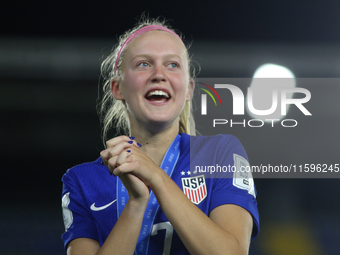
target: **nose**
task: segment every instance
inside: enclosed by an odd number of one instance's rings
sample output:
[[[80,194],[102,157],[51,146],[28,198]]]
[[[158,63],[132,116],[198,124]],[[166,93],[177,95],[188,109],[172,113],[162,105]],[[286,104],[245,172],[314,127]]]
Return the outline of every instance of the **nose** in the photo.
[[[163,69],[163,66],[155,66],[154,71],[151,77],[151,80],[153,83],[157,83],[166,81],[166,76]]]

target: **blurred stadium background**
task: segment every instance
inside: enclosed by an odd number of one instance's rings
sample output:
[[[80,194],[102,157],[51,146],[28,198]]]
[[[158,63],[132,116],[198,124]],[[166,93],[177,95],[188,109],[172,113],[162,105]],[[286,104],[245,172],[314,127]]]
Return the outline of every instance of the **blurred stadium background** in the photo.
[[[105,0],[100,2],[84,1],[61,2],[25,1],[16,1],[3,6],[0,18],[0,61],[1,161],[2,165],[0,183],[1,208],[0,213],[0,254],[14,255],[63,255],[63,245],[60,237],[64,230],[60,205],[61,177],[68,168],[83,162],[95,160],[102,149],[99,120],[96,111],[101,60],[106,57],[117,40],[117,36],[135,24],[136,18],[143,12],[149,13],[150,17],[164,16],[172,21],[173,27],[184,33],[187,42],[193,42],[190,52],[202,68],[199,77],[252,77],[256,69],[263,64],[272,63],[287,67],[299,78],[340,78],[340,3],[336,1],[246,1],[172,2],[109,1]],[[252,242],[250,255],[335,255],[340,253],[339,179],[256,179],[261,225],[260,236]],[[305,163],[339,163],[339,87],[320,87],[313,91],[310,106],[314,115],[298,128],[287,132],[277,127],[267,132],[239,128],[225,130],[236,135],[246,148],[251,164],[259,164],[273,158],[277,162],[289,164],[292,157],[304,159]]]

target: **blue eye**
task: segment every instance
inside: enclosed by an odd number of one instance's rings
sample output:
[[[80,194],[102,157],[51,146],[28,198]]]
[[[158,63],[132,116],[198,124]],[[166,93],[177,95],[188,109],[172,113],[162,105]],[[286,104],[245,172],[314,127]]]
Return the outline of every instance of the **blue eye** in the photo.
[[[147,67],[150,65],[146,62],[142,62],[138,64],[138,67]]]
[[[178,64],[176,63],[170,63],[168,66],[171,68],[177,68],[178,66]]]

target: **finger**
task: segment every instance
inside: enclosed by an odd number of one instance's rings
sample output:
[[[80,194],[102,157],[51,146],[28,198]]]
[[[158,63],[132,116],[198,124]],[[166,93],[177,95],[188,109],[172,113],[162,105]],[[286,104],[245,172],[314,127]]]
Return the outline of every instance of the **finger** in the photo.
[[[126,141],[128,142],[123,142],[119,144],[118,144],[114,147],[109,150],[109,157],[117,156],[121,154],[123,151],[128,149],[133,146],[133,141]]]
[[[118,156],[114,156],[116,157],[112,157],[108,160],[106,165],[112,175],[113,170],[117,167],[117,164],[116,164]]]
[[[107,149],[105,150],[104,150],[100,152],[100,156],[102,159],[104,164],[107,165],[107,162],[109,158],[109,150]]]
[[[131,141],[126,141],[128,142],[123,142],[111,148],[106,149],[101,152],[100,151],[100,155],[103,160],[104,164],[107,164],[107,161],[112,157],[113,157],[117,156],[122,153],[122,151],[126,149],[131,147],[133,142]]]
[[[110,155],[110,149],[105,149],[107,150],[102,150],[104,151],[100,152],[101,159],[102,157],[103,163],[104,165],[108,166],[108,162],[110,158],[113,158],[113,155]]]
[[[107,148],[111,148],[115,146],[120,143],[134,140],[134,137],[123,136],[120,136],[113,138],[109,140],[106,142],[106,146]]]
[[[113,173],[113,170],[117,167],[118,167],[124,163],[125,163],[128,157],[131,153],[131,151],[130,149],[122,151],[123,152],[118,155],[113,157],[108,160],[108,165],[107,165],[111,173]]]
[[[142,146],[142,144],[141,144],[136,141],[135,142],[135,137],[120,136],[115,138],[114,138],[106,142],[107,148],[113,147],[120,143],[125,142],[133,141],[133,145],[137,148],[143,147]]]
[[[120,176],[121,174],[130,173],[134,173],[139,166],[139,162],[137,161],[132,161],[134,162],[124,163],[118,167],[114,169],[112,173],[116,176]]]
[[[119,155],[116,162],[116,166],[118,167],[123,164],[127,162],[127,158],[131,155],[131,151],[132,150],[128,149],[126,150],[125,150],[120,154]]]

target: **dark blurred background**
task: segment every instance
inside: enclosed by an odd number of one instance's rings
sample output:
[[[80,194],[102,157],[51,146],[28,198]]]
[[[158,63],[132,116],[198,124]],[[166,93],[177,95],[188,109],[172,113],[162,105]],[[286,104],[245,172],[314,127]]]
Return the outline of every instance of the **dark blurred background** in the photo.
[[[173,26],[184,34],[187,42],[192,42],[191,53],[202,69],[198,77],[252,77],[257,68],[266,63],[272,63],[288,67],[298,78],[340,78],[340,1],[326,1],[188,1],[104,1],[13,1],[9,3],[2,3],[0,19],[0,63],[1,159],[0,254],[32,255],[51,254],[63,254],[63,245],[60,237],[64,230],[61,209],[61,177],[68,168],[83,162],[95,160],[102,149],[100,124],[96,111],[101,60],[108,55],[118,36],[133,26],[143,12],[152,17],[162,16],[168,19]],[[252,242],[250,254],[279,255],[297,254],[320,255],[339,254],[340,223],[339,214],[340,204],[339,179],[256,179],[261,220],[260,236]],[[270,157],[281,158],[283,163],[289,164],[291,156],[302,158],[304,163],[319,163],[324,159],[329,164],[339,163],[339,115],[338,87],[320,86],[312,95],[314,113],[319,109],[318,113],[289,132],[279,127],[266,132],[239,128],[224,131],[237,135],[245,147],[252,164],[266,163]]]

